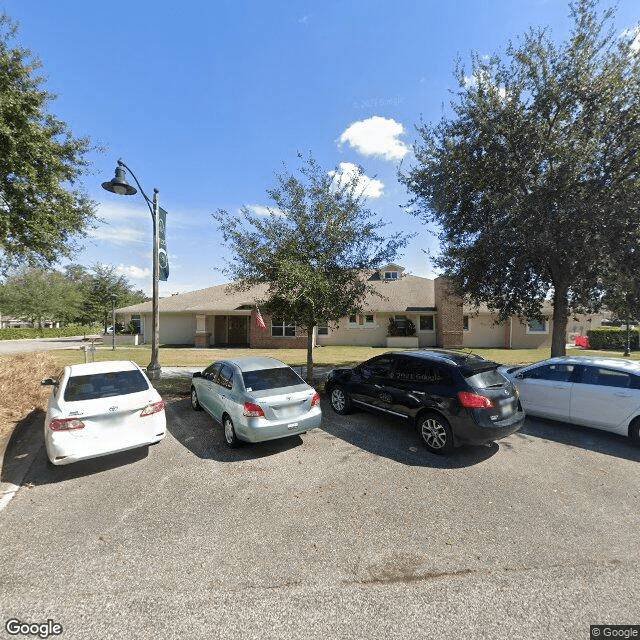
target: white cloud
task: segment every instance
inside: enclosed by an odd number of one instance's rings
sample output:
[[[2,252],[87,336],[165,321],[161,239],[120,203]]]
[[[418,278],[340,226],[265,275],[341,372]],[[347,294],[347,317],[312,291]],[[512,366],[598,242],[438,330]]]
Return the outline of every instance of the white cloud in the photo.
[[[339,139],[340,144],[348,144],[363,155],[381,157],[387,160],[399,160],[409,153],[410,147],[398,138],[405,133],[403,125],[393,119],[374,116],[367,119],[353,123],[342,133]]]
[[[152,243],[151,232],[144,232],[140,229],[108,226],[102,226],[92,230],[87,234],[90,238],[119,245]]]
[[[488,73],[480,72],[480,71],[472,76],[464,76],[464,85],[467,87],[477,88],[482,80],[485,89],[492,88],[497,91],[499,97],[504,101],[506,97],[506,91],[505,87],[501,87],[494,85]]]
[[[352,180],[357,179],[358,183],[358,189],[366,197],[375,199],[381,197],[384,193],[384,184],[380,181],[376,179],[368,177],[361,172],[357,165],[345,162],[339,164],[339,172],[332,171],[328,173],[338,185],[342,185]]]
[[[273,207],[268,207],[260,205],[246,205],[248,210],[255,215],[262,216],[269,216],[272,212],[276,215],[284,215],[284,213],[278,209]]]
[[[635,36],[631,44],[631,51],[635,54],[640,53],[640,27],[623,31],[622,37],[626,39]]]
[[[121,203],[117,202],[101,202],[98,206],[98,216],[108,223],[112,221],[135,220],[138,222],[143,220],[148,221],[151,225],[151,215],[147,207],[143,203],[136,204],[130,203],[125,200]]]
[[[128,265],[120,264],[115,268],[116,274],[125,276],[128,279],[141,280],[146,279],[151,277],[151,269],[147,268],[141,268],[134,265]]]

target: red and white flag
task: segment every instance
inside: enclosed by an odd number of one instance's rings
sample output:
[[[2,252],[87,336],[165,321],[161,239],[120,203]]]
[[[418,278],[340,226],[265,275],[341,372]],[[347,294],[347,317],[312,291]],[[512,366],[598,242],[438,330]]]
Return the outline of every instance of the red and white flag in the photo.
[[[256,307],[256,323],[257,327],[263,330],[266,330],[266,325],[263,319],[259,309],[260,308]]]

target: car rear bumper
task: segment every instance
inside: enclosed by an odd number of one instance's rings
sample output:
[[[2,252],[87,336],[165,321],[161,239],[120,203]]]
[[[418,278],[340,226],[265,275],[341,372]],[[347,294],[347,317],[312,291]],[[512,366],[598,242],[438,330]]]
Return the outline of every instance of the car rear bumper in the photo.
[[[300,417],[283,421],[276,422],[262,418],[248,418],[236,425],[236,433],[238,437],[249,442],[256,443],[281,438],[303,433],[311,429],[319,427],[321,423],[322,417],[321,411],[319,407],[315,407],[309,412]]]
[[[525,412],[519,411],[510,418],[500,421],[492,422],[483,418],[481,410],[473,410],[473,419],[466,421],[454,431],[454,439],[457,444],[481,444],[498,440],[506,437],[518,431],[523,425],[525,418]]]
[[[47,456],[53,465],[64,465],[79,461],[112,454],[156,443],[162,440],[166,434],[166,422],[162,420],[157,420],[153,428],[143,432],[137,431],[132,433],[125,437],[120,434],[115,439],[82,437],[72,432],[55,432],[45,433],[45,441]]]

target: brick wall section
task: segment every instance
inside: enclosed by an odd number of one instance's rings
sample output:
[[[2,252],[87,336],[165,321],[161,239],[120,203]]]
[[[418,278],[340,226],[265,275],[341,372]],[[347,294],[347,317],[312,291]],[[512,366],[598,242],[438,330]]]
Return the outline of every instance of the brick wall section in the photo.
[[[448,290],[448,282],[445,278],[439,277],[434,280],[435,304],[437,308],[437,346],[444,348],[459,348],[463,346],[463,316],[462,299],[456,296],[452,296]]]
[[[271,337],[271,316],[261,312],[266,326],[265,330],[260,329],[256,323],[256,309],[252,311],[250,322],[250,334],[249,343],[251,348],[267,348],[271,349],[284,348],[298,348],[307,349],[307,332],[296,326],[296,337]]]

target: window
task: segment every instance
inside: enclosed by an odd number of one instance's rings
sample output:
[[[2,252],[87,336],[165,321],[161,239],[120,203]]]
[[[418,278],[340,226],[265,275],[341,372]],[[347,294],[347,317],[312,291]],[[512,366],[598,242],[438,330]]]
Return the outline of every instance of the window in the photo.
[[[373,325],[374,323],[374,315],[372,314],[366,314],[364,317],[364,324],[367,325]]]
[[[317,335],[328,335],[329,333],[328,325],[327,321],[319,321],[317,327]]]
[[[387,280],[397,280],[399,277],[399,273],[396,271],[385,271],[384,274],[384,279]]]
[[[149,383],[144,375],[139,370],[126,370],[105,373],[73,376],[68,379],[64,393],[64,400],[70,402],[103,398],[121,395],[126,395],[148,390]]]
[[[214,381],[220,369],[221,365],[220,363],[214,363],[208,367],[203,371],[202,376],[206,379],[210,381]]]
[[[434,315],[421,315],[419,322],[420,331],[434,331],[434,325],[435,327],[434,319]]]
[[[420,383],[423,385],[434,385],[449,386],[454,383],[449,372],[437,365],[429,362],[422,362],[407,358],[398,358],[398,360],[394,374],[394,379],[399,382]]]
[[[526,379],[535,379],[555,381],[572,382],[575,366],[571,364],[553,364],[549,365],[545,365],[533,368],[525,372],[523,372],[522,377]]]
[[[548,323],[546,319],[541,320],[527,320],[526,333],[529,334],[544,334],[548,333]]]
[[[463,318],[463,331],[469,331],[469,317],[468,315],[464,315]]]
[[[353,314],[349,315],[349,324],[352,325],[357,325],[358,323],[358,319],[356,314]]]
[[[254,370],[241,373],[247,391],[258,391],[295,386],[305,384],[303,380],[289,367],[278,367],[278,368]]]
[[[625,372],[597,367],[585,366],[582,370],[580,381],[585,384],[623,388],[628,388],[633,386],[630,374]]]
[[[389,378],[394,364],[394,356],[384,355],[382,356],[368,361],[362,364],[360,368],[361,375],[365,378],[378,377]]]
[[[280,318],[273,318],[271,325],[271,333],[272,337],[295,337],[296,333],[296,326],[294,322],[290,321]]]
[[[216,383],[226,389],[232,389],[233,385],[233,368],[229,365],[225,364],[222,367],[216,379]]]
[[[396,314],[395,319],[396,326],[399,332],[399,335],[403,335],[407,325],[407,319],[406,315],[397,315]]]

